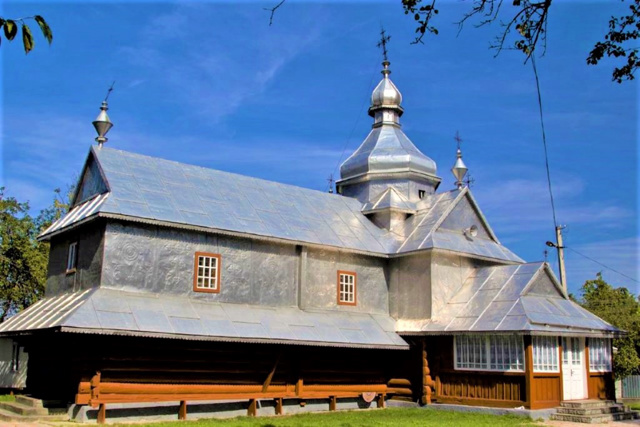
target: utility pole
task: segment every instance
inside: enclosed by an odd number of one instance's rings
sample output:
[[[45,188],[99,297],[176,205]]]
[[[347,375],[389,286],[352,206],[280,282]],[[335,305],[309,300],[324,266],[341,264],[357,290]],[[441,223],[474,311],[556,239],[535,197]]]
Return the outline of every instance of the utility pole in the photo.
[[[552,241],[547,241],[546,244],[549,247],[557,248],[559,267],[560,281],[565,293],[568,293],[567,285],[566,280],[566,275],[564,257],[564,248],[562,234],[562,230],[566,226],[555,226],[556,234],[556,243],[550,242]]]
[[[563,226],[556,226],[556,247],[558,252],[558,256],[560,277],[560,281],[566,294],[568,292],[566,280],[566,275],[564,257],[564,250],[562,232]]]

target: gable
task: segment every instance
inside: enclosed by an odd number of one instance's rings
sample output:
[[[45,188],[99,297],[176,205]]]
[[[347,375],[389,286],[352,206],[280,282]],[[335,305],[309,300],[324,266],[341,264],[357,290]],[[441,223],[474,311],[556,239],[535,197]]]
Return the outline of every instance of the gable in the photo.
[[[444,230],[458,232],[458,233],[475,225],[477,228],[477,237],[489,240],[495,240],[486,225],[485,219],[479,214],[475,206],[470,201],[468,197],[462,197],[451,211],[447,215],[436,231],[440,231]]]
[[[91,153],[88,158],[82,173],[82,176],[77,187],[72,205],[74,206],[87,200],[93,196],[98,194],[102,194],[108,191],[108,187],[103,177],[99,167],[92,153]]]
[[[530,283],[524,293],[526,295],[549,297],[558,298],[564,298],[563,294],[558,288],[550,276],[546,268],[543,268]]]

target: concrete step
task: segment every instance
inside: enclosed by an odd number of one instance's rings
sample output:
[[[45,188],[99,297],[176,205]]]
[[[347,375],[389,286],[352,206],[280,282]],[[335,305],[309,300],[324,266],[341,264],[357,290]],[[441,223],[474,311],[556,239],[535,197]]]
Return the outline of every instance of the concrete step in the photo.
[[[557,413],[561,414],[582,415],[593,415],[608,414],[626,412],[629,410],[622,405],[618,404],[604,407],[580,408],[561,407],[557,409]]]
[[[20,415],[30,415],[39,416],[48,415],[48,409],[41,407],[39,408],[25,405],[16,401],[14,402],[8,402],[0,402],[0,409]]]
[[[69,419],[68,414],[48,415],[20,415],[14,412],[8,411],[4,409],[0,409],[0,421],[4,422],[21,423],[33,422],[42,421],[68,421]]]
[[[606,423],[612,421],[619,421],[640,419],[638,412],[628,411],[630,412],[625,412],[609,414],[587,415],[564,414],[558,413],[551,415],[550,419],[553,420],[593,424],[598,423]]]
[[[23,405],[28,406],[35,408],[43,408],[43,401],[39,399],[37,399],[24,395],[16,395],[15,397],[15,401]]]
[[[606,400],[582,400],[578,401],[565,401],[561,402],[561,407],[574,408],[598,408],[611,406],[616,404],[616,401]]]

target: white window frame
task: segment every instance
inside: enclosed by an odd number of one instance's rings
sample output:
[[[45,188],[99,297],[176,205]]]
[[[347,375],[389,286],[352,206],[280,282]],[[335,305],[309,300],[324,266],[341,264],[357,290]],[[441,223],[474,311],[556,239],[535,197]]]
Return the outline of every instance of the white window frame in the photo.
[[[560,350],[557,336],[532,336],[533,372],[546,373],[556,373],[560,372],[560,364],[561,362],[559,354]]]
[[[350,305],[355,306],[357,303],[357,274],[354,272],[338,270],[338,287],[337,291],[338,295],[338,305]]]
[[[77,265],[77,260],[78,252],[77,254],[78,241],[69,244],[68,248],[68,252],[66,269],[67,273],[71,273],[76,271]]]
[[[220,293],[221,270],[221,258],[220,254],[207,253],[203,252],[196,252],[195,257],[193,289],[197,292],[201,292]]]
[[[612,372],[611,338],[609,338],[589,338],[589,372]]]
[[[518,335],[456,335],[454,338],[454,366],[455,370],[477,371],[508,372],[525,372],[525,359],[524,344],[522,336]],[[498,358],[498,351],[500,351],[500,355]],[[508,360],[508,368],[506,361]]]

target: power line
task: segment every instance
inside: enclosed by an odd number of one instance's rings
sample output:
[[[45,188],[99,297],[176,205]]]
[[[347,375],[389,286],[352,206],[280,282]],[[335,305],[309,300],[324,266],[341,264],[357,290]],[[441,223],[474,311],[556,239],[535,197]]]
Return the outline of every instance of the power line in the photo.
[[[637,283],[640,283],[640,281],[637,280],[627,275],[608,266],[594,259],[575,250],[570,247],[565,246],[565,248],[570,250],[575,253],[601,266],[622,276]]]
[[[543,144],[544,148],[545,162],[548,185],[552,210],[554,226],[556,229],[558,225],[557,223],[556,214],[551,182],[550,171],[547,146],[546,139],[546,134],[544,125],[542,104],[540,87],[539,82],[538,74],[535,62],[534,54],[530,56],[535,77],[539,110]]]

